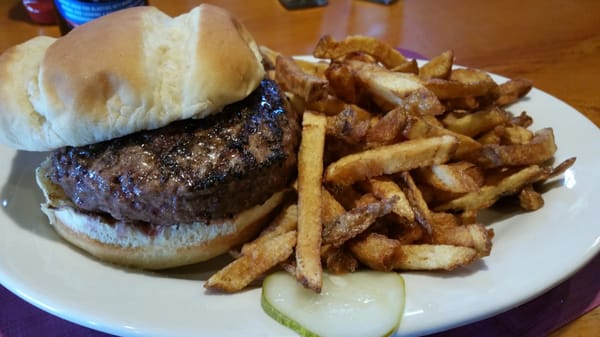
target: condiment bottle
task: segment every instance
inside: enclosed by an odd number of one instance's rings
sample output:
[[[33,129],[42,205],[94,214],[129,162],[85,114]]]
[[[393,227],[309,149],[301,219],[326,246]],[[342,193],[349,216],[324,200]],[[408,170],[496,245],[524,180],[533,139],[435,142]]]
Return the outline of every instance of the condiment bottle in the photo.
[[[63,35],[67,33],[74,28],[96,18],[110,13],[119,10],[130,7],[148,5],[148,0],[53,0],[57,14],[60,30]]]

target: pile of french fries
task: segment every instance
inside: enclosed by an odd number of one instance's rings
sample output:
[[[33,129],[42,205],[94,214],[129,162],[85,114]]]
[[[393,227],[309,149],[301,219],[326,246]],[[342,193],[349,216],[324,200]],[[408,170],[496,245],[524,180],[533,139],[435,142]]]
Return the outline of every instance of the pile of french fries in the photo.
[[[258,237],[235,252],[236,259],[205,282],[207,288],[227,292],[241,291],[277,266],[286,270],[305,286],[317,292],[321,291],[323,270],[333,273],[346,273],[365,268],[383,271],[400,270],[451,270],[490,255],[494,231],[476,220],[479,212],[494,205],[500,198],[514,198],[525,212],[538,209],[544,205],[540,185],[563,172],[575,162],[574,157],[552,167],[556,147],[552,128],[530,131],[533,120],[525,111],[515,116],[504,108],[526,95],[533,85],[529,80],[517,79],[498,84],[484,71],[454,66],[454,53],[446,51],[422,65],[405,57],[395,49],[371,37],[351,36],[339,41],[325,35],[318,43],[313,54],[318,62],[287,57],[265,47],[261,47],[267,72],[285,91],[293,108],[303,112],[302,138],[298,155],[298,177],[293,187],[293,196]]]

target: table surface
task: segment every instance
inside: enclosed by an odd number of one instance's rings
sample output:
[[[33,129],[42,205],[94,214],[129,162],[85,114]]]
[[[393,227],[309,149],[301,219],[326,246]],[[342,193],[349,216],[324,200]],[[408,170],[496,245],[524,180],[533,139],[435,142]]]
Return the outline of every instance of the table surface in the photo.
[[[203,2],[216,4],[229,10],[242,21],[258,42],[290,55],[310,54],[317,40],[324,34],[329,34],[338,39],[348,35],[359,34],[374,36],[396,47],[415,51],[427,57],[432,57],[448,49],[454,49],[457,64],[483,69],[509,77],[525,77],[531,79],[536,87],[566,102],[586,116],[596,125],[600,126],[600,10],[600,1],[588,0],[563,1],[559,0],[504,0],[500,1],[460,0],[401,0],[390,6],[355,0],[331,0],[326,7],[287,11],[275,0],[251,1],[224,0]],[[37,35],[59,36],[58,26],[40,26],[30,22],[19,0],[0,0],[0,52]],[[554,332],[553,336],[589,336],[600,330],[600,309],[596,308],[585,315]],[[177,15],[196,5],[200,1],[149,1],[170,15]]]

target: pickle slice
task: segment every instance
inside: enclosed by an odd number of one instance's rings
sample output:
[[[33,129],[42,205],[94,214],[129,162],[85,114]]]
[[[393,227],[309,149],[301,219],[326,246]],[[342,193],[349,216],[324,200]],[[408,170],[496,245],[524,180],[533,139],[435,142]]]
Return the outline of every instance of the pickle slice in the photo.
[[[319,337],[339,336],[376,337],[391,335],[399,325],[404,310],[405,296],[404,280],[399,274],[371,271],[363,271],[341,275],[324,274],[322,292],[318,294],[302,286],[290,274],[283,272],[276,272],[266,277],[263,283],[261,304],[265,312],[274,319],[285,326],[291,328],[302,336]]]

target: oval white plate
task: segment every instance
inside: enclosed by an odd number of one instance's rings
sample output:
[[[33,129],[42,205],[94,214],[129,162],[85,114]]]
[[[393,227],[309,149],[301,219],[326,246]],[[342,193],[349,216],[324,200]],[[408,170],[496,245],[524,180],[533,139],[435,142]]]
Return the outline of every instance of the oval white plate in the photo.
[[[98,262],[62,241],[48,225],[38,206],[42,199],[34,180],[34,170],[45,154],[18,152],[0,146],[0,155],[4,160],[0,167],[1,197],[3,208],[0,214],[0,283],[32,304],[67,320],[95,329],[118,335],[171,336],[295,336],[293,332],[268,317],[260,308],[260,288],[233,295],[217,295],[204,292],[203,281],[225,261],[217,259],[206,264],[159,273],[129,270]],[[545,206],[536,212],[516,214],[491,213],[488,217],[495,234],[492,254],[479,263],[452,273],[403,273],[406,282],[407,298],[404,317],[398,333],[403,336],[435,332],[482,319],[509,309],[538,295],[568,277],[592,258],[600,250],[600,229],[597,210],[600,200],[600,135],[598,128],[574,109],[552,96],[534,89],[525,100],[509,108],[515,113],[525,110],[535,118],[534,130],[549,126],[554,128],[558,150],[556,154],[557,163],[575,155],[578,162],[544,194]],[[495,75],[496,80],[501,82],[505,79]]]

